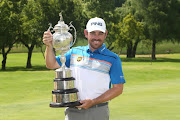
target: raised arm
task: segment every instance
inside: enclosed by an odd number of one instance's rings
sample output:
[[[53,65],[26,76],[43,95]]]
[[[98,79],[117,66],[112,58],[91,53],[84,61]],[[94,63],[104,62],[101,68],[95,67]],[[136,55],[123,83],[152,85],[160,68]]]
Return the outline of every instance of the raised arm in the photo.
[[[55,53],[54,55],[52,40],[53,42],[53,37],[49,29],[48,31],[44,32],[43,38],[43,42],[46,46],[45,55],[46,67],[50,69],[55,69],[60,67],[57,61],[56,60]]]

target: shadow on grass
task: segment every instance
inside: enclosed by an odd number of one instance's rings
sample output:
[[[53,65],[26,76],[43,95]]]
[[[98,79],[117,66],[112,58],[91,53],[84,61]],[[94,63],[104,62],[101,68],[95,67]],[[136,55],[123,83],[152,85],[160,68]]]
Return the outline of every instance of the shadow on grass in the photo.
[[[180,59],[164,58],[158,58],[155,60],[151,60],[150,56],[149,58],[147,57],[138,57],[136,58],[122,58],[120,59],[124,62],[152,62],[150,61],[155,62],[175,62],[180,63]],[[27,68],[20,66],[6,67],[6,70],[4,71],[0,70],[0,72],[9,72],[13,71],[11,72],[16,71],[48,71],[50,70],[45,67],[47,66],[41,66],[35,65],[37,66],[33,66],[32,68]]]
[[[151,60],[150,56],[149,58],[147,57],[139,57],[137,58],[122,58],[120,59],[124,62],[152,62],[150,61],[155,62],[179,62],[180,64],[180,59],[164,58],[158,58],[155,60]]]
[[[6,67],[6,70],[4,71],[0,70],[0,72],[5,72],[18,71],[48,71],[50,70],[45,67],[47,66],[32,66],[32,68],[27,68],[20,66],[16,66],[12,67]]]

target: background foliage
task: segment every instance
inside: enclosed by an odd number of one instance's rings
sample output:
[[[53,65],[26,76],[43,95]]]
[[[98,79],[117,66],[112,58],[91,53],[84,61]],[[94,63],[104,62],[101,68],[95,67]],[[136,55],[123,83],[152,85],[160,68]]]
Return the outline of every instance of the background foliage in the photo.
[[[7,55],[11,50],[15,46],[23,45],[27,48],[28,52],[26,68],[32,68],[31,61],[32,53],[35,47],[39,47],[42,52],[44,47],[42,41],[43,32],[47,30],[49,22],[56,26],[59,19],[58,12],[62,12],[64,20],[68,25],[73,20],[73,24],[77,30],[78,35],[77,37],[81,42],[80,43],[84,42],[84,38],[83,31],[88,20],[93,17],[99,17],[103,18],[106,22],[107,26],[107,30],[109,31],[108,37],[106,40],[106,44],[108,49],[113,50],[113,49],[119,53],[124,49],[126,49],[126,53],[127,58],[134,58],[136,54],[138,44],[140,43],[147,47],[151,49],[151,54],[152,59],[156,59],[156,44],[161,43],[164,41],[179,42],[180,40],[180,7],[180,0],[114,0],[108,1],[110,0],[0,0],[0,47],[1,53],[3,57],[2,62],[2,70],[5,70],[6,66]]]

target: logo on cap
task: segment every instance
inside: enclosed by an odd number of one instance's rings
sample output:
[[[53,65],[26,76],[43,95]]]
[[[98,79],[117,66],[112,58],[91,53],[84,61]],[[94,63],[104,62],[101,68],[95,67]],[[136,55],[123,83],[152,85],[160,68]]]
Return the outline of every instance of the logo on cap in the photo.
[[[102,26],[102,23],[98,22],[93,22],[92,21],[91,26],[93,25],[97,25]]]

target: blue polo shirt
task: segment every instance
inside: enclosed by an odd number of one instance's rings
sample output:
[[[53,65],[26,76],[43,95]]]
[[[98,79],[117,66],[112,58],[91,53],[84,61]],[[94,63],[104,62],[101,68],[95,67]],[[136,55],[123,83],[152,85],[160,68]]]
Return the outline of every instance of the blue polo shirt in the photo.
[[[110,83],[114,84],[125,83],[124,75],[123,75],[120,57],[106,48],[105,44],[103,44],[103,46],[93,52],[90,50],[89,45],[85,46],[81,46],[72,48],[70,51],[65,54],[66,58],[66,62],[65,64],[66,66],[71,68],[73,73],[73,77],[75,77],[75,86],[78,88],[79,92],[79,97],[81,100],[86,99],[93,99],[99,96],[105,92],[110,88]],[[56,56],[56,59],[60,66],[61,66],[60,58],[60,54],[59,56]]]

